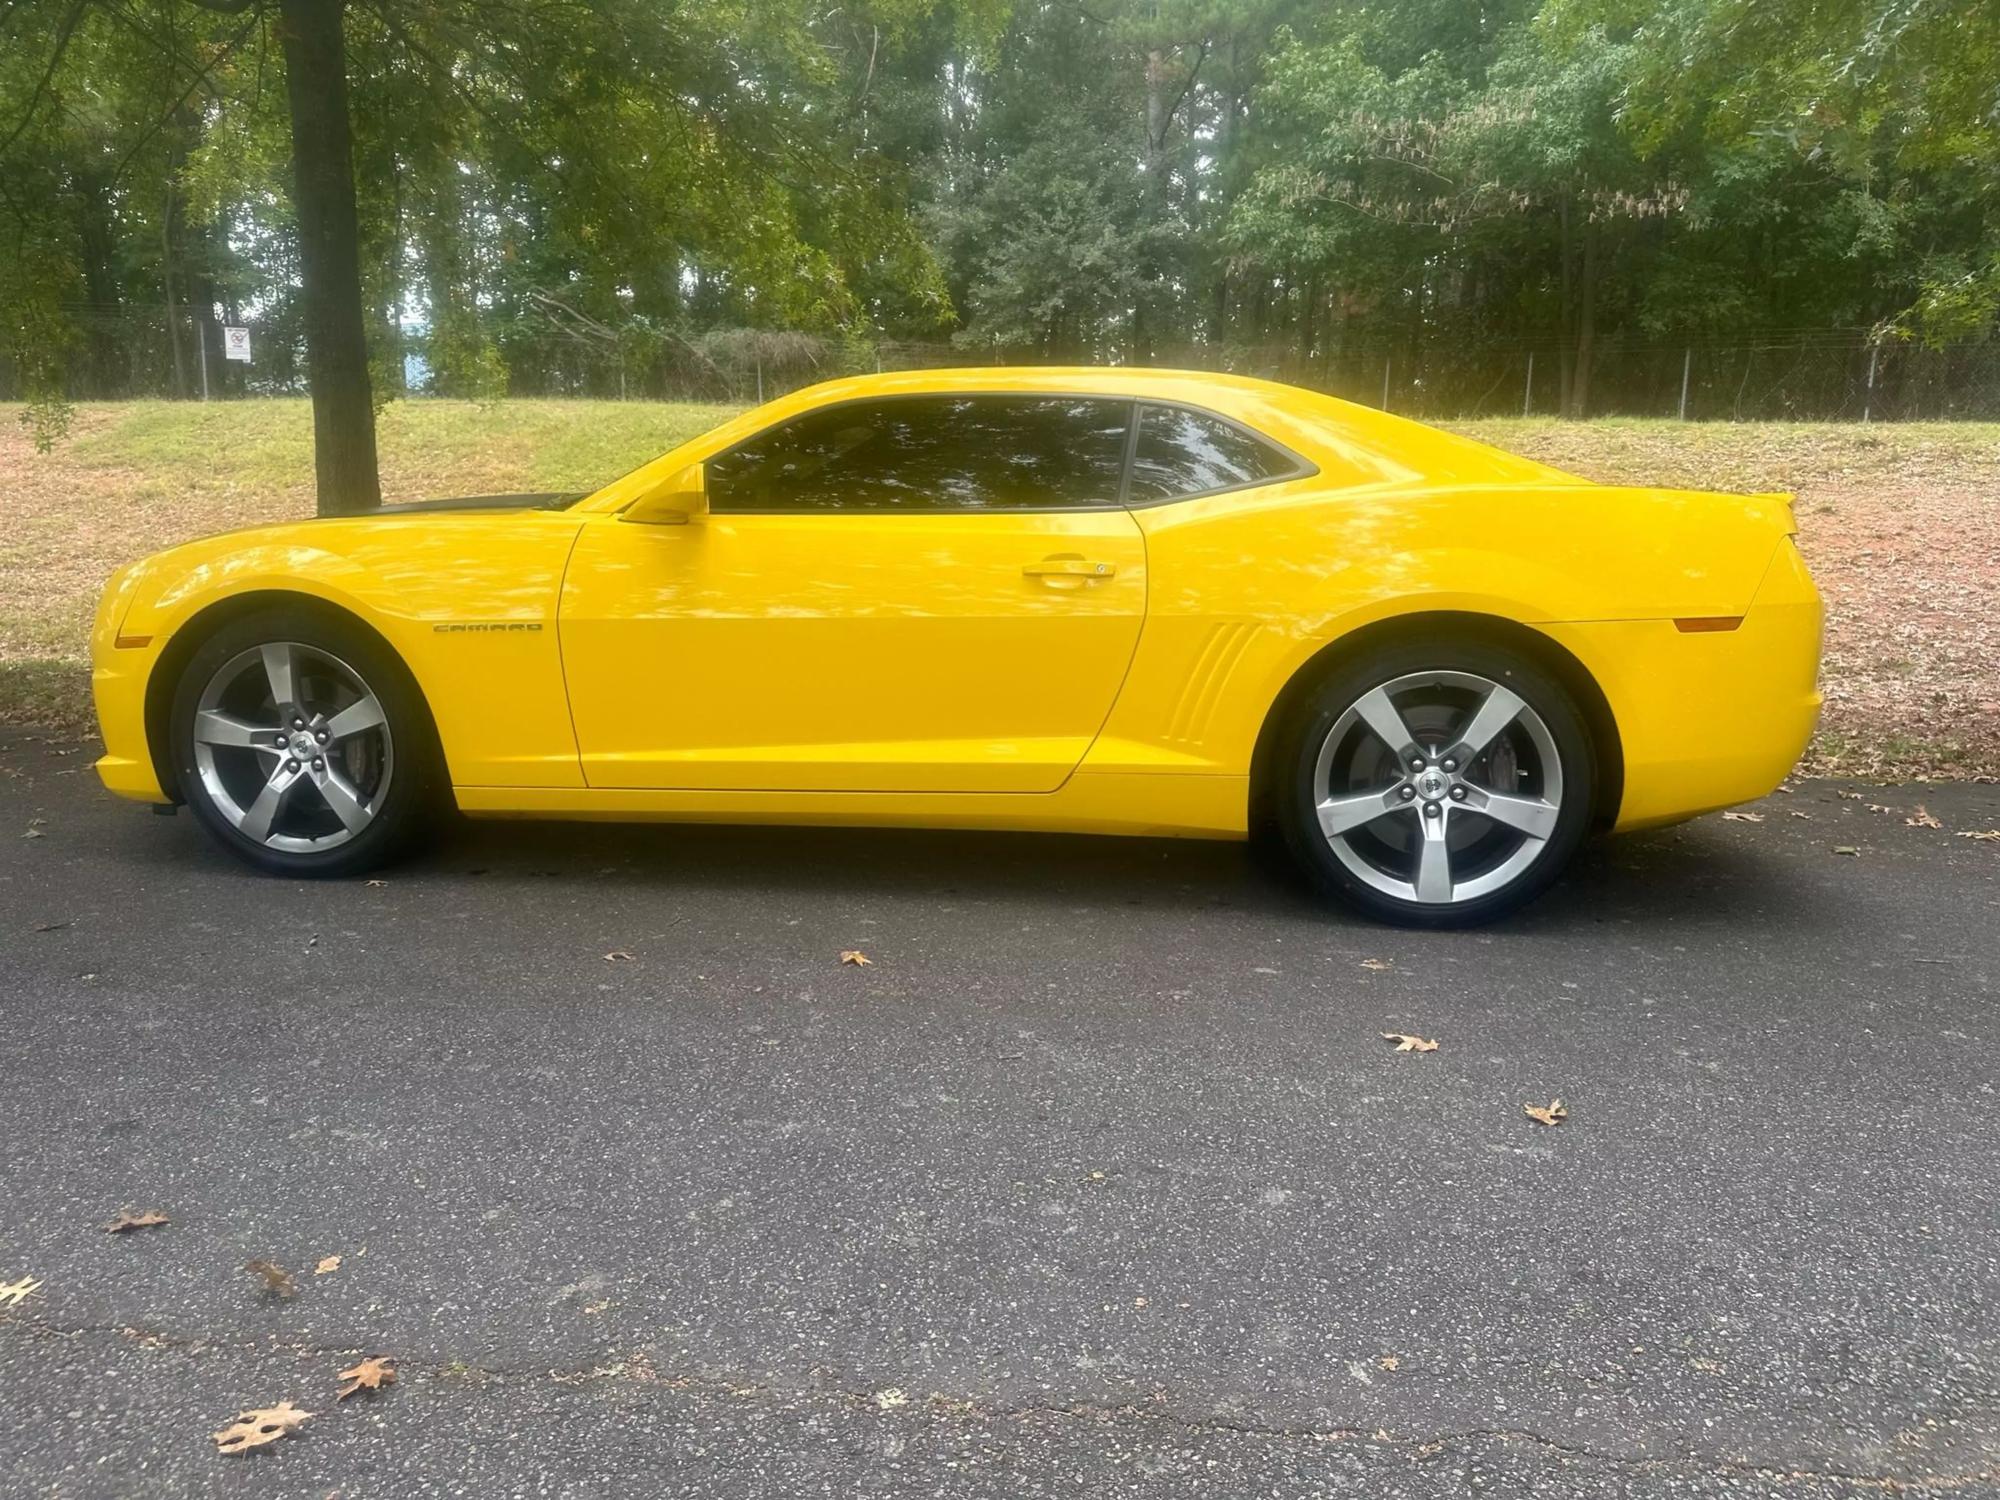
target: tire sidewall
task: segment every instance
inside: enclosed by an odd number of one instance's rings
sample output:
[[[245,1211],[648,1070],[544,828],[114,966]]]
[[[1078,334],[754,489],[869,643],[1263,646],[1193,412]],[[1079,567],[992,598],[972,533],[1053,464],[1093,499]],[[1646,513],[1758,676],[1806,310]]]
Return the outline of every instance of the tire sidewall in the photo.
[[[436,807],[442,779],[436,737],[419,690],[400,660],[372,635],[311,608],[277,607],[253,613],[221,626],[192,653],[176,684],[168,721],[169,748],[180,794],[203,827],[233,854],[270,873],[309,878],[345,876],[378,867],[404,853]],[[394,747],[395,762],[386,799],[369,826],[353,839],[324,852],[298,852],[273,850],[245,836],[215,807],[200,777],[194,754],[193,726],[199,698],[216,671],[241,652],[274,641],[293,641],[333,656],[353,667],[381,703]]]
[[[1293,856],[1318,888],[1372,917],[1402,926],[1436,928],[1472,926],[1496,919],[1537,897],[1558,877],[1589,832],[1599,777],[1590,733],[1571,697],[1553,675],[1522,653],[1503,646],[1441,638],[1413,638],[1376,648],[1332,668],[1299,705],[1280,765],[1284,778],[1276,802],[1283,834]],[[1389,895],[1359,880],[1340,860],[1318,827],[1314,781],[1319,750],[1337,719],[1367,691],[1401,676],[1428,671],[1464,671],[1507,685],[1541,716],[1556,745],[1563,777],[1562,803],[1554,830],[1537,860],[1505,886],[1473,901],[1434,907]]]

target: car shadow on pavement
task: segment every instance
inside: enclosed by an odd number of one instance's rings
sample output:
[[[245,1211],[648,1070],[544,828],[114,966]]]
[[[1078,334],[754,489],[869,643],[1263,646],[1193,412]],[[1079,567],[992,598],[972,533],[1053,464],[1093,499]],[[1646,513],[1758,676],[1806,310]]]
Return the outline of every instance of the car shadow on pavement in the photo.
[[[459,820],[403,869],[425,879],[511,884],[587,880],[661,889],[825,892],[830,888],[868,895],[1032,902],[1088,900],[1153,910],[1255,910],[1270,916],[1370,927],[1370,922],[1318,897],[1279,854],[1236,842],[962,831]],[[1787,921],[1831,922],[1839,917],[1784,894],[1798,883],[1778,852],[1752,847],[1696,826],[1590,842],[1556,886],[1511,923],[1535,930],[1556,931],[1609,922],[1654,924],[1686,917],[1735,917],[1781,905]]]

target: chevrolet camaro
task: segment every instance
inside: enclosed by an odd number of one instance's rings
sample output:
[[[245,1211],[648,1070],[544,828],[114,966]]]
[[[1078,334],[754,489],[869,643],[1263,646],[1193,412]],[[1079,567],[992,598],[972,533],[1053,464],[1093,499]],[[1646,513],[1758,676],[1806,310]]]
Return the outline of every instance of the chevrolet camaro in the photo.
[[[223,847],[282,875],[350,875],[407,849],[441,807],[481,816],[992,828],[1237,838],[1270,832],[1324,890],[1383,920],[1440,927],[1491,919],[1547,887],[1588,834],[1659,826],[1769,793],[1801,753],[1816,718],[1821,604],[1797,547],[1789,497],[1599,485],[1455,435],[1300,389],[1244,378],[1143,369],[1012,369],[886,374],[825,383],[758,407],[590,494],[489,496],[261,527],[175,547],[121,569],[105,587],[91,643],[106,787],[139,802],[186,805]]]

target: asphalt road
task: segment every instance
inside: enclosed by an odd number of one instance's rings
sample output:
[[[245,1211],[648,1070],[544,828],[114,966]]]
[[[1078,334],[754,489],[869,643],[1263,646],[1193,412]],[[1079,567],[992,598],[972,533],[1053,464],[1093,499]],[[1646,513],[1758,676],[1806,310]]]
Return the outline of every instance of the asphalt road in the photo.
[[[1397,934],[1327,912],[1234,846],[994,836],[480,825],[379,884],[298,885],[250,875],[207,848],[193,824],[113,803],[67,745],[0,733],[0,1280],[42,1283],[0,1318],[0,1493],[12,1495],[1367,1496],[2000,1494],[2000,846],[1952,836],[2000,825],[2000,786],[1887,789],[1853,800],[1812,782],[1735,821],[1604,845],[1523,918],[1473,935]],[[290,1399],[317,1414],[296,1435],[243,1458],[216,1456],[209,1438],[240,1410]],[[401,1361],[396,1386],[335,1403],[335,1372],[367,1353]],[[261,1256],[296,1272],[298,1296],[280,1301],[240,1268]],[[113,1237],[99,1228],[123,1207],[163,1209],[170,1225]],[[1383,1030],[1437,1038],[1432,1055],[1395,1054]],[[1522,1113],[1559,1095],[1572,1115],[1550,1130]],[[1920,799],[1945,827],[1904,825]]]

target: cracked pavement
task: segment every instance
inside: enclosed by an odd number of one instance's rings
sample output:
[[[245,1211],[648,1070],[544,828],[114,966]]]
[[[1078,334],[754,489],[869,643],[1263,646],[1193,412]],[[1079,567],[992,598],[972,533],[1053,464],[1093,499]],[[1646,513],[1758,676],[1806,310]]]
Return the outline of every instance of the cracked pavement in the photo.
[[[158,819],[102,795],[72,742],[0,730],[0,1285],[28,1274],[43,1285],[0,1317],[0,1494],[997,1496],[1002,1495],[1729,1496],[2000,1495],[1999,846],[1952,836],[2000,825],[2000,787],[1796,788],[1755,824],[1718,820],[1596,847],[1554,893],[1507,925],[1468,934],[1399,934],[1326,911],[1232,845],[979,835],[489,824],[462,827],[381,883],[294,884],[251,875],[208,848],[189,818]],[[290,1399],[318,1414],[293,1438],[226,1460],[208,1439],[242,1409]],[[401,1361],[395,1387],[334,1404],[335,1371],[369,1353]],[[276,1301],[241,1266],[264,1256],[294,1271],[300,1295]],[[164,1209],[171,1225],[112,1237],[99,1228],[124,1207]],[[1520,1112],[1559,1095],[1573,1114],[1551,1131]],[[1436,1054],[1395,1054],[1381,1031],[1439,1038]],[[1906,826],[1920,800],[1944,827]]]

